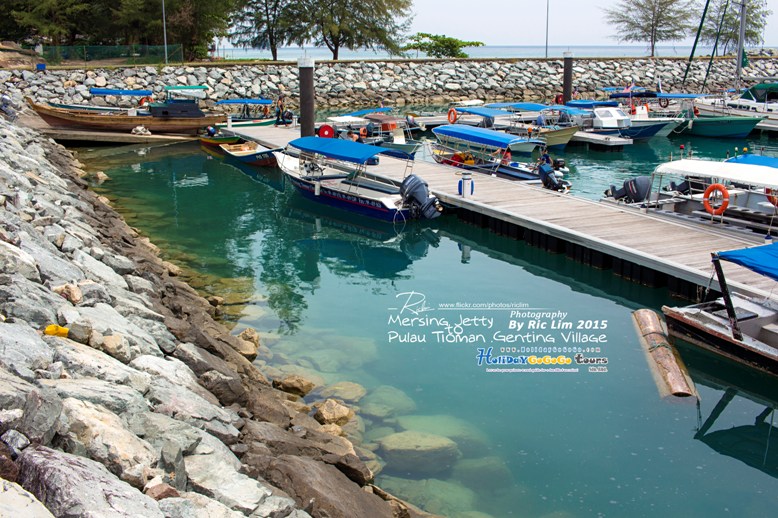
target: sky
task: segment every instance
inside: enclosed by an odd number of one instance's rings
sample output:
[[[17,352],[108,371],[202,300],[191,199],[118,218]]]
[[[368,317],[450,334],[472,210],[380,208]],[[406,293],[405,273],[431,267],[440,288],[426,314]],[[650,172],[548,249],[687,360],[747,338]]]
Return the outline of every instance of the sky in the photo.
[[[423,32],[444,35],[467,41],[480,41],[487,45],[521,45],[542,46],[546,45],[546,8],[548,4],[548,46],[585,46],[602,45],[611,46],[620,44],[614,37],[617,31],[607,25],[601,8],[617,5],[615,0],[413,0],[415,17],[409,33]],[[773,13],[768,19],[764,38],[766,47],[778,48],[778,0],[767,0],[767,6]],[[685,41],[660,43],[660,45],[692,45],[693,38]],[[638,43],[626,43],[630,45],[641,45]]]

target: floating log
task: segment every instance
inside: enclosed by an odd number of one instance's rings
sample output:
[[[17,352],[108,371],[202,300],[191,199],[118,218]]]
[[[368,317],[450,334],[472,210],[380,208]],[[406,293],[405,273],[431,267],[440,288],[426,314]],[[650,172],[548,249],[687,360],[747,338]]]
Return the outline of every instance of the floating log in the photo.
[[[675,348],[669,343],[665,328],[658,314],[650,309],[641,309],[633,312],[632,316],[641,342],[642,347],[647,356],[647,362],[660,394],[663,398],[669,395],[680,397],[692,397],[699,398],[696,388],[688,373],[686,366]]]

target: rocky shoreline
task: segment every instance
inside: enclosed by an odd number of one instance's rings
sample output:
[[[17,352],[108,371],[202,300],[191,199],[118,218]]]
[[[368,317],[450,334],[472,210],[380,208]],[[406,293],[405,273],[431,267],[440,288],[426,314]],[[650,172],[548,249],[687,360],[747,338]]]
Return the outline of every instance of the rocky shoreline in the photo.
[[[316,63],[314,76],[317,107],[351,107],[369,105],[382,101],[392,105],[443,104],[448,101],[475,98],[494,100],[552,101],[562,88],[564,63],[562,59],[500,59],[484,60],[467,59],[463,60],[407,60]],[[287,94],[293,107],[299,95],[299,71],[296,63],[260,63],[223,66],[219,64],[82,69],[0,70],[0,83],[20,102],[25,95],[40,101],[128,106],[138,101],[120,97],[94,97],[88,92],[91,87],[130,89],[152,89],[160,99],[166,85],[209,85],[207,104],[211,107],[216,100],[263,96],[274,99],[281,93]],[[693,60],[686,83],[682,83],[688,60],[677,58],[629,58],[611,59],[573,58],[573,84],[585,98],[602,97],[601,87],[636,84],[653,90],[660,81],[664,91],[700,92],[703,87],[711,92],[732,88],[736,70],[732,58],[715,58],[710,77],[705,81],[707,58]],[[743,77],[776,77],[778,73],[778,58],[773,50],[769,50],[750,57],[750,65],[742,70]]]
[[[178,268],[158,258],[158,250],[123,221],[105,200],[88,189],[82,166],[66,149],[29,129],[0,121],[0,419],[0,515],[32,516],[287,517],[396,517],[429,516],[372,485],[373,473],[363,459],[365,453],[343,437],[342,427],[354,414],[342,401],[323,397],[312,407],[301,400],[315,385],[300,376],[291,375],[269,381],[252,362],[261,347],[256,331],[248,329],[236,337],[212,318],[217,309],[176,277]]]

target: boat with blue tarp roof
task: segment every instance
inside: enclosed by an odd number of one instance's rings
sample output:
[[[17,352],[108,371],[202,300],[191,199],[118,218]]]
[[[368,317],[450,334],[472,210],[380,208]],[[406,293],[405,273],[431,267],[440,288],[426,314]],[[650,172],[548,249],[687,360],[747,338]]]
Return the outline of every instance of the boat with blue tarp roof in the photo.
[[[274,153],[279,166],[302,195],[313,200],[360,214],[388,221],[401,222],[412,219],[432,219],[438,217],[442,211],[442,206],[437,198],[430,193],[427,184],[419,176],[412,174],[413,160],[405,161],[406,171],[403,181],[397,184],[376,176],[379,170],[367,171],[367,164],[378,155],[390,151],[384,148],[341,139],[314,137],[302,137],[289,142],[285,150]]]

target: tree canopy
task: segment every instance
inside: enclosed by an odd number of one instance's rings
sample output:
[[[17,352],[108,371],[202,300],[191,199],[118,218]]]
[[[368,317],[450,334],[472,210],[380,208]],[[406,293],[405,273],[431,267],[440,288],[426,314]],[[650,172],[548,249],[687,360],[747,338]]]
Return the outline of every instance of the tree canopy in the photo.
[[[318,46],[326,46],[331,52],[334,60],[338,59],[340,49],[345,48],[351,49],[364,48],[377,50],[382,49],[391,54],[399,54],[402,34],[407,30],[412,0],[302,0],[294,2],[290,8],[290,19],[295,20],[295,24],[289,29],[289,42],[301,45],[308,43]]]
[[[0,23],[0,39],[27,40],[53,45],[125,45],[136,44],[159,45],[163,44],[163,1],[131,0],[38,0],[34,2],[15,0],[0,0],[0,8],[11,15]],[[208,46],[214,37],[226,33],[230,13],[234,10],[236,0],[164,0],[168,42],[182,43],[186,58],[205,57]]]
[[[712,46],[716,43],[718,34],[717,54],[726,54],[734,52],[738,44],[740,17],[740,6],[738,0],[711,0],[700,37],[702,42]],[[773,12],[768,9],[766,0],[748,0],[746,6],[745,45],[757,46],[764,43],[764,35],[767,19]]]
[[[664,41],[677,41],[685,38],[696,25],[691,22],[699,15],[699,9],[695,8],[695,0],[621,0],[613,7],[603,9],[609,23],[616,28],[617,35],[616,40],[626,42],[647,42],[650,52],[650,56],[654,57],[657,43]]]
[[[237,11],[232,17],[231,22],[230,40],[237,45],[245,47],[270,50],[273,60],[278,60],[278,47],[287,43],[289,39],[288,32],[291,24],[290,10],[291,0],[240,0]]]
[[[469,56],[461,50],[464,47],[475,47],[485,45],[481,42],[477,41],[464,41],[443,35],[436,35],[425,33],[417,33],[409,38],[409,43],[402,47],[403,52],[413,50],[424,52],[428,56],[439,58],[466,58]]]

